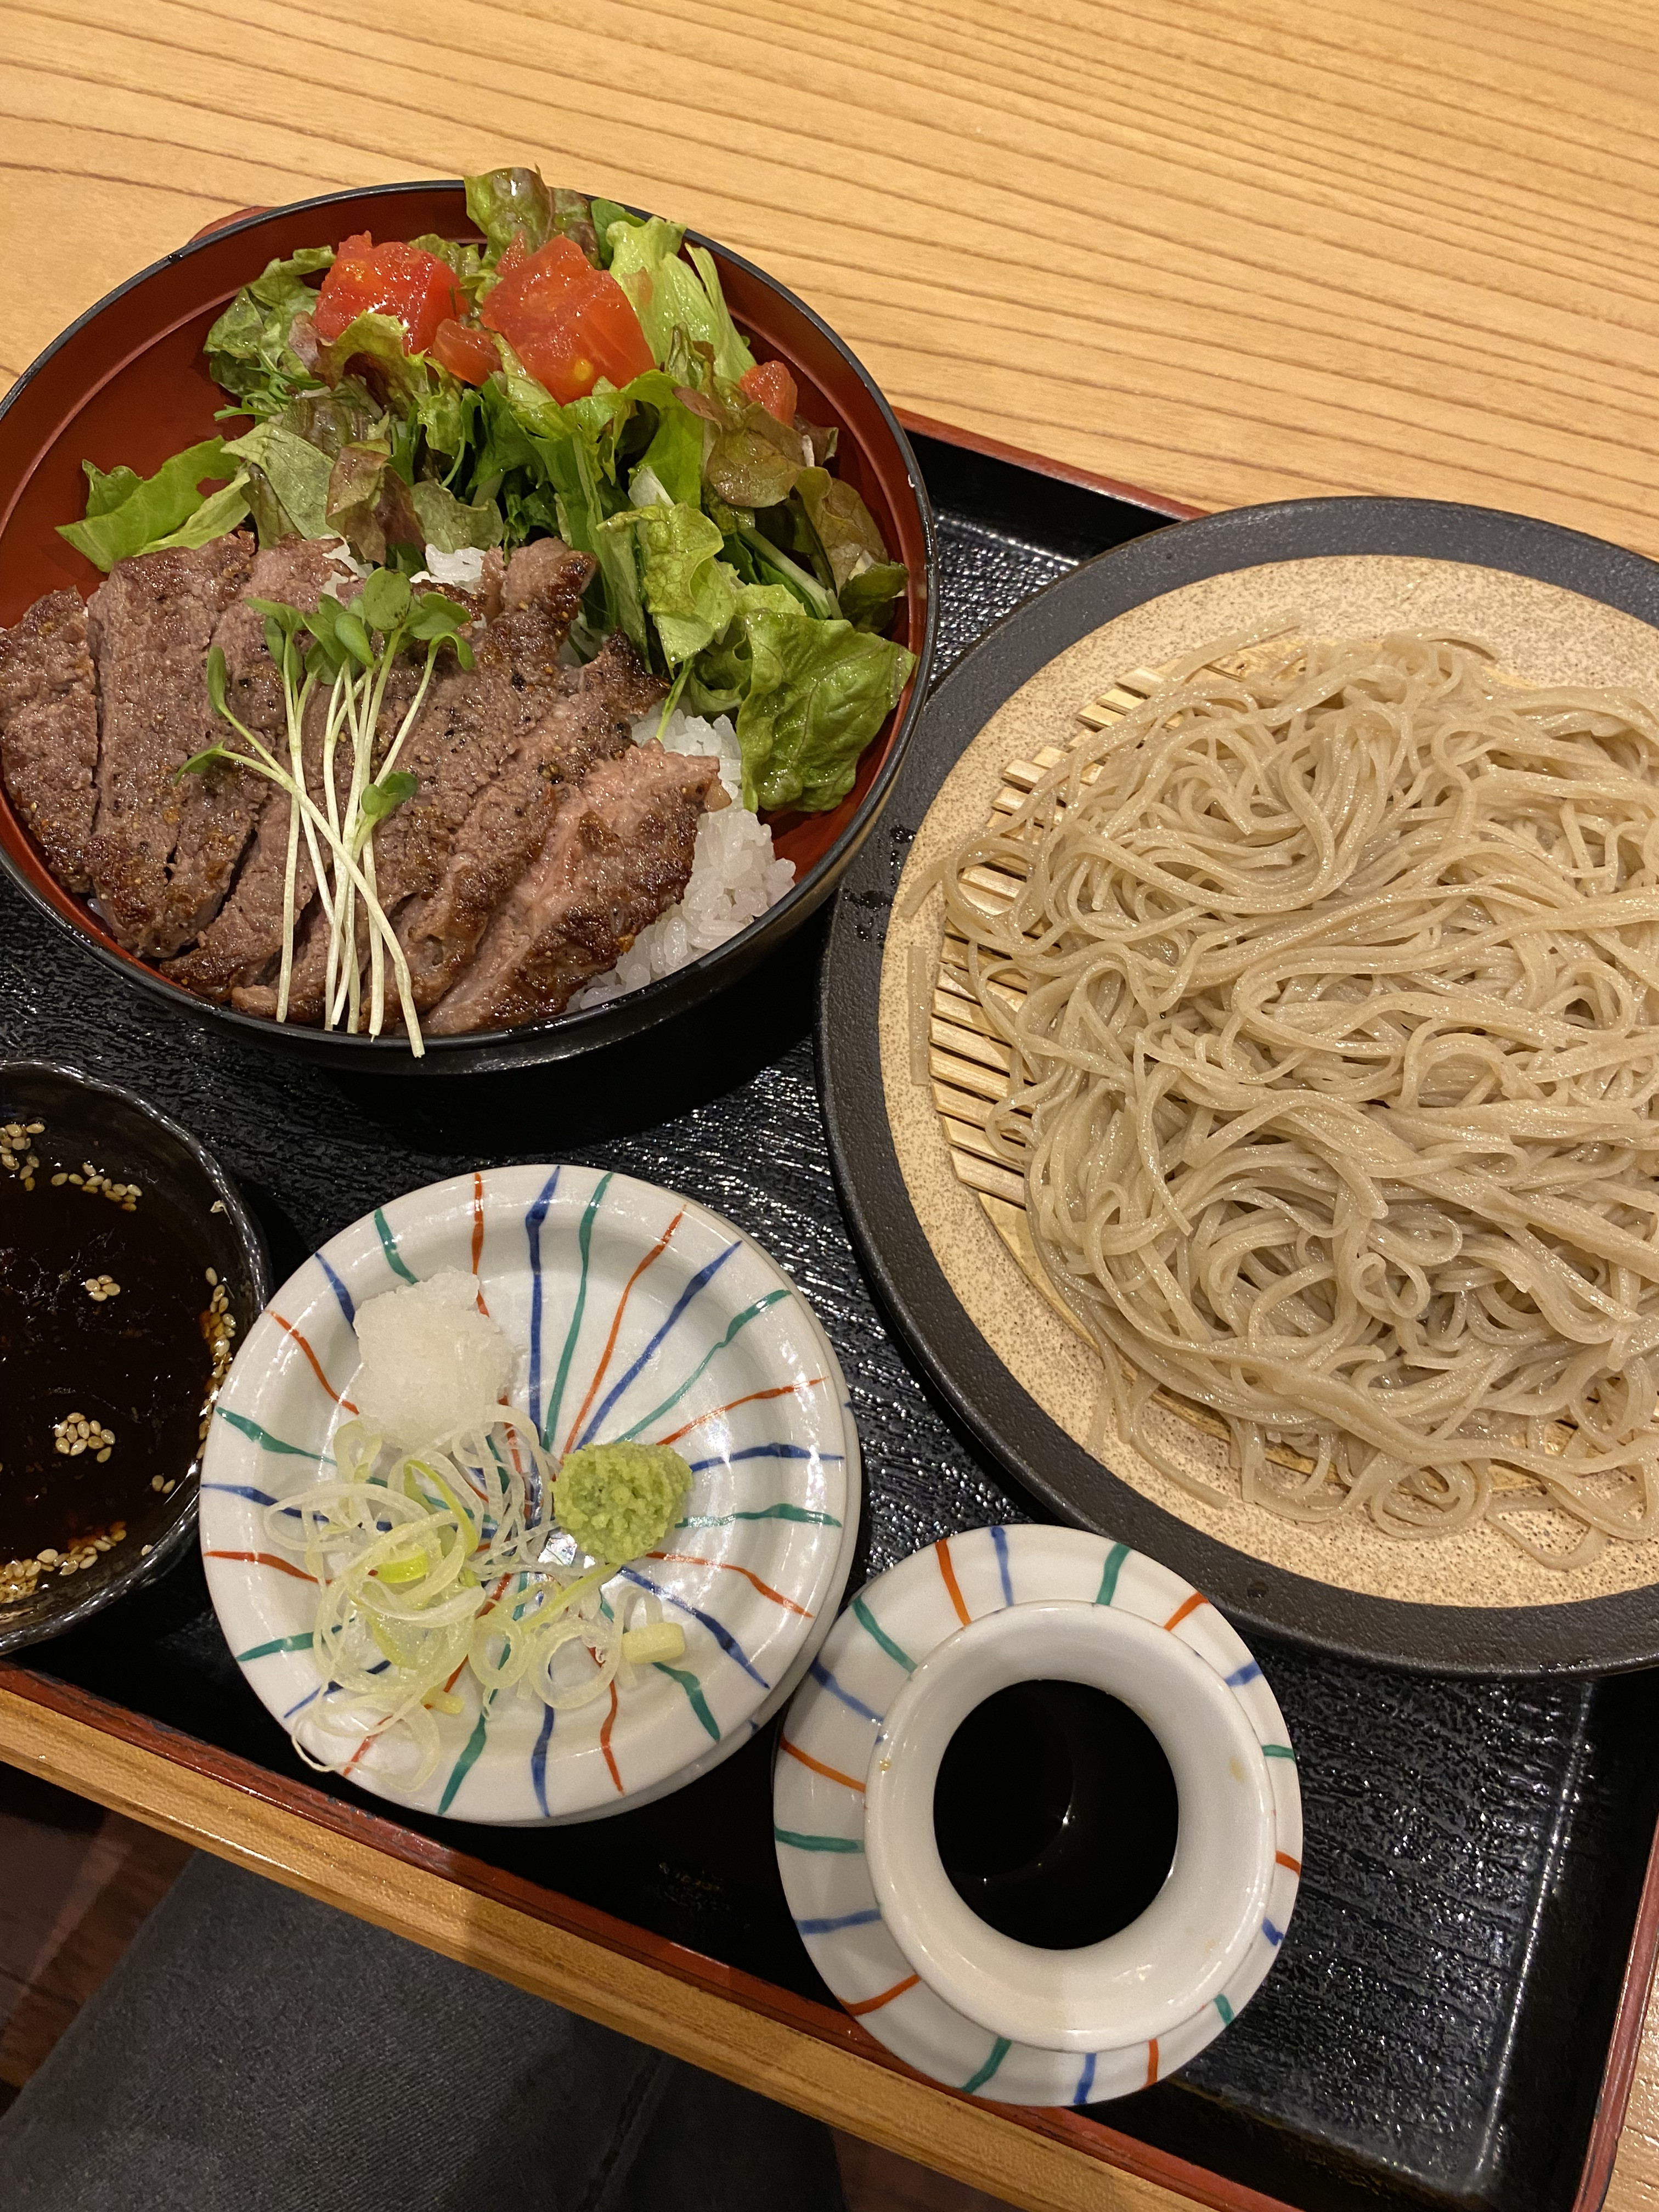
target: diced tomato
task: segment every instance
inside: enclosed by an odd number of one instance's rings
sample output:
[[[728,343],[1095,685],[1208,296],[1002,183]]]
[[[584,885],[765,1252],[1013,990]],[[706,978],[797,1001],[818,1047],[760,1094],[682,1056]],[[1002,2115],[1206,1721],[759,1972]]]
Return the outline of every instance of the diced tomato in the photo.
[[[589,393],[601,376],[619,387],[656,365],[637,317],[620,284],[609,273],[594,269],[572,240],[560,235],[526,258],[515,240],[497,266],[507,272],[484,299],[481,319],[507,339],[527,369],[562,404]]]
[[[738,387],[747,398],[760,404],[775,418],[788,426],[793,423],[798,406],[798,388],[790,372],[781,362],[769,361],[758,363],[740,378]]]
[[[431,357],[460,380],[471,385],[480,385],[502,364],[496,342],[487,331],[450,318],[440,323],[430,346]]]
[[[395,317],[405,326],[405,353],[427,352],[441,322],[465,313],[465,300],[454,273],[445,262],[422,249],[396,240],[375,246],[368,232],[343,240],[320,289],[313,317],[319,337],[326,343],[338,337],[358,315],[376,312]]]

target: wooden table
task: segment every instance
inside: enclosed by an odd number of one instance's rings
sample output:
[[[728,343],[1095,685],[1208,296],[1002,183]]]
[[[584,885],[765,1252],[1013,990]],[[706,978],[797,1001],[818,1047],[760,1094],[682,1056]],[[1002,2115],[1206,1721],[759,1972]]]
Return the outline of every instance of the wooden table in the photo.
[[[104,291],[228,211],[353,185],[535,160],[549,174],[678,215],[757,258],[829,317],[905,410],[1204,508],[1339,490],[1447,497],[1523,510],[1659,555],[1659,179],[1650,153],[1659,75],[1651,8],[1634,0],[1060,0],[1012,10],[980,0],[805,0],[784,11],[701,0],[629,5],[363,0],[348,11],[279,0],[0,0],[0,386]],[[372,1850],[264,1806],[234,1779],[198,1780],[77,1720],[0,1692],[0,1755],[1029,2206],[1168,2212],[1186,2193],[1085,2155],[1060,2121],[1033,2131],[756,2013],[714,1984],[693,1992],[611,1949],[377,1862]],[[1659,2006],[1650,2009],[1608,2207],[1659,2207]]]

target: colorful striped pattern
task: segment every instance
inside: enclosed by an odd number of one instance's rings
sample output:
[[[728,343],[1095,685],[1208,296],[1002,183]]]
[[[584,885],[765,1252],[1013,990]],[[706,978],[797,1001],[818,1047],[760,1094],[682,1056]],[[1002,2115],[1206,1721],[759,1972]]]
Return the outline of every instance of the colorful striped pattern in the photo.
[[[1011,1577],[1009,1551],[1006,1532],[1001,1526],[993,1526],[990,1532],[996,1555],[1004,1607],[1012,1607],[1015,1601]]]
[[[824,1666],[821,1659],[814,1658],[809,1670],[811,1678],[826,1689],[843,1705],[860,1717],[878,1726],[884,1717],[843,1686]]]
[[[803,1937],[831,1934],[849,1928],[868,1925],[879,1921],[881,1917],[878,1909],[869,1908],[838,1916],[796,1920],[798,1930]]]
[[[982,2064],[963,2085],[964,2092],[970,2094],[976,2094],[998,2070],[1012,2046],[1010,2039],[998,2037]]]
[[[313,1451],[276,1436],[252,1419],[221,1404],[216,1409],[218,1418],[254,1443],[264,1452],[301,1458],[319,1465],[333,1465],[331,1455]]]
[[[1114,1604],[1118,1580],[1123,1565],[1129,1556],[1129,1547],[1120,1541],[1113,1545],[1107,1554],[1096,1603],[1109,1607]]]
[[[355,1328],[356,1313],[355,1304],[344,1283],[324,1255],[319,1251],[314,1256],[337,1299],[348,1326]]]
[[[951,1553],[949,1538],[940,1538],[933,1547],[942,1578],[961,1625],[965,1626],[970,1624],[971,1616],[964,1602]]]
[[[713,1405],[700,1408],[693,1395],[711,1370],[719,1376],[722,1357],[758,1318],[794,1293],[778,1282],[744,1301],[738,1311],[718,1321],[710,1342],[705,1295],[744,1246],[742,1239],[724,1241],[707,1258],[698,1252],[682,1264],[678,1280],[647,1316],[642,1329],[631,1319],[653,1275],[695,1231],[708,1253],[708,1218],[684,1202],[664,1207],[663,1225],[632,1267],[611,1310],[595,1328],[592,1296],[599,1265],[594,1243],[605,1219],[607,1201],[627,1198],[619,1212],[631,1237],[640,1216],[641,1185],[623,1183],[608,1172],[590,1180],[585,1171],[554,1168],[514,1208],[522,1224],[523,1246],[507,1249],[527,1270],[530,1296],[527,1393],[530,1416],[550,1449],[621,1437],[650,1437],[672,1443],[692,1436],[722,1448],[701,1455],[695,1463],[699,1479],[774,1466],[779,1487],[787,1489],[796,1468],[813,1474],[842,1462],[842,1455],[797,1440],[802,1434],[797,1405],[805,1412],[811,1395],[821,1393],[831,1377],[808,1366],[795,1379],[765,1387],[728,1387]],[[661,1578],[632,1567],[626,1578],[682,1614],[701,1632],[702,1655],[677,1666],[659,1663],[655,1670],[675,1686],[699,1737],[718,1745],[726,1735],[705,1676],[727,1665],[763,1694],[769,1693],[770,1669],[757,1663],[744,1632],[732,1623],[755,1620],[754,1602],[805,1629],[815,1613],[797,1578],[801,1571],[821,1577],[823,1550],[811,1534],[786,1551],[768,1530],[794,1523],[807,1531],[823,1531],[831,1545],[844,1526],[841,1515],[774,1492],[770,1503],[732,1503],[726,1511],[689,1512],[678,1526],[685,1529],[730,1530],[734,1544],[750,1526],[756,1532],[748,1559],[667,1549],[653,1556],[665,1570]],[[320,1253],[314,1255],[331,1305],[319,1334],[319,1310],[313,1298],[298,1321],[288,1318],[300,1308],[270,1313],[329,1410],[354,1414],[356,1408],[328,1372],[343,1357],[338,1320],[353,1328],[362,1297],[380,1295],[388,1276],[401,1284],[417,1281],[417,1270],[400,1249],[398,1222],[407,1220],[397,1206],[374,1210],[369,1250],[382,1273],[362,1279],[363,1247],[357,1243],[351,1263]],[[477,1278],[478,1310],[489,1313],[485,1286],[485,1260],[501,1252],[500,1213],[492,1212],[490,1176],[475,1170],[462,1186],[461,1237],[471,1273]],[[538,1814],[552,1818],[559,1808],[550,1805],[548,1765],[556,1734],[553,1710],[544,1707],[535,1713],[533,1741],[518,1726],[506,1732],[520,1743],[515,1753]],[[433,1786],[436,1810],[449,1813],[480,1759],[494,1760],[485,1709],[493,1692],[489,1692],[448,1767]],[[263,1454],[303,1462],[325,1472],[334,1466],[331,1455],[280,1434],[233,1404],[218,1407],[220,1419]],[[599,1727],[599,1748],[614,1790],[627,1794],[627,1699],[618,1707],[613,1685],[608,1710]],[[216,1544],[211,1554],[276,1578],[310,1582],[302,1568],[253,1542]],[[551,1347],[546,1341],[554,1313],[549,1225],[556,1205],[572,1226],[571,1265],[557,1274],[561,1333]],[[279,1481],[272,1491],[243,1480],[203,1485],[259,1509],[270,1507],[287,1486]],[[240,1656],[249,1661],[310,1648],[309,1634],[258,1641]],[[779,1408],[783,1432],[754,1440],[754,1422],[773,1404]],[[709,1578],[745,1594],[743,1604],[732,1607],[704,1593]],[[321,1683],[285,1709],[290,1719],[310,1709],[326,1687]],[[568,1732],[573,1750],[581,1741],[592,1748],[595,1731],[591,1721]],[[738,1698],[731,1726],[752,1733],[753,1716]],[[695,1571],[701,1581],[683,1591],[671,1578],[678,1569]],[[640,1386],[651,1383],[646,1410],[635,1414],[631,1403],[647,1395]],[[789,1574],[770,1571],[768,1562],[787,1559]],[[730,1428],[733,1415],[748,1419],[733,1437]],[[306,1434],[305,1425],[295,1415],[292,1433]],[[784,1649],[768,1630],[767,1649]],[[845,1395],[840,1388],[828,1403],[832,1409]],[[366,1738],[356,1758],[365,1757],[372,1741]],[[569,1189],[573,1172],[581,1176],[574,1195]],[[820,1424],[823,1416],[812,1415],[806,1433]],[[434,1262],[423,1258],[421,1267],[429,1273]]]
[[[726,1526],[742,1522],[776,1519],[811,1525],[839,1528],[843,1525],[837,1516],[785,1503],[755,1510],[738,1510],[725,1514],[688,1516],[675,1523],[678,1528],[699,1528]]]
[[[325,1393],[342,1409],[355,1415],[357,1407],[332,1387],[315,1352],[304,1334],[272,1307],[268,1309],[270,1317],[297,1345]]]
[[[899,2058],[964,2093],[1025,2104],[1090,2106],[1154,2086],[1184,2065],[1235,2017],[1282,1946],[1303,1866],[1293,1753],[1261,1668],[1202,1594],[1125,1545],[1041,1528],[981,1528],[940,1540],[860,1591],[835,1626],[797,1699],[775,1770],[775,1843],[792,1914],[813,1940],[813,1960],[849,2014],[862,2019]],[[1265,1911],[1229,1966],[1227,1985],[1173,2028],[1152,2039],[1074,2056],[993,2039],[908,1970],[904,1954],[885,1928],[849,1808],[864,1794],[861,1776],[887,1710],[903,1683],[962,1625],[1027,1599],[1112,1606],[1182,1642],[1237,1700],[1268,1765],[1278,1826]],[[888,2014],[896,1996],[914,1990],[914,1998]]]
[[[608,1173],[601,1177],[587,1201],[578,1231],[579,1269],[578,1286],[561,1356],[542,1439],[544,1447],[551,1450],[553,1435],[559,1421],[571,1364],[584,1319],[590,1273],[592,1238],[594,1222],[612,1178]],[[539,1281],[539,1249],[538,1246],[537,1265]]]
[[[866,1785],[863,1782],[819,1760],[802,1749],[786,1736],[780,1735],[780,1750],[814,1772],[860,1794],[864,1794]]]
[[[373,1217],[385,1258],[392,1273],[406,1284],[413,1285],[417,1279],[398,1252],[396,1239],[389,1226],[383,1209],[376,1208]]]
[[[597,1438],[608,1415],[629,1388],[644,1370],[667,1339],[689,1307],[740,1246],[734,1241],[694,1276],[681,1292],[674,1306],[646,1346],[611,1388],[574,1439],[578,1444],[591,1443]],[[787,1293],[774,1292],[758,1304],[744,1320]],[[653,1421],[665,1408],[659,1407],[648,1419]],[[649,1256],[653,1259],[664,1246],[659,1245]],[[733,1322],[726,1340],[740,1323]]]
[[[920,1976],[912,1973],[872,1997],[845,2003],[844,2009],[853,2017],[860,2017],[882,2008],[919,1984]]]
[[[653,1552],[645,1556],[668,1564],[684,1564],[738,1574],[744,1577],[759,1594],[784,1609],[808,1620],[813,1617],[811,1612],[763,1581],[753,1571],[735,1562],[710,1560],[697,1556],[675,1553]]]
[[[624,1438],[631,1439],[671,1411],[701,1378],[720,1353],[726,1350],[753,1320],[773,1306],[793,1295],[788,1290],[778,1289],[766,1293],[733,1319],[722,1338],[713,1346],[687,1377],[661,1402],[631,1427],[621,1432]],[[708,1273],[710,1276],[729,1254],[713,1263]],[[640,1364],[649,1357],[649,1346]]]
[[[303,1582],[315,1583],[315,1578],[302,1568],[277,1555],[255,1551],[204,1549],[204,1557],[258,1565]]]
[[[908,1674],[915,1671],[915,1662],[894,1639],[884,1632],[874,1617],[862,1596],[854,1598],[851,1610],[854,1617],[884,1651]]]

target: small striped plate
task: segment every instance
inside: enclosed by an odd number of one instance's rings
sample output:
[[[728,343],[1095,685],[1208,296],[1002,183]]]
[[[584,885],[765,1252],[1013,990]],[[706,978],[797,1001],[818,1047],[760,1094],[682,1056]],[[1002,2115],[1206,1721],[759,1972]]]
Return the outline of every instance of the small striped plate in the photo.
[[[1036,1525],[981,1529],[942,1540],[868,1584],[836,1623],[786,1717],[774,1775],[775,1840],[787,1901],[816,1968],[842,2005],[894,2054],[930,2078],[998,2103],[1086,2106],[1146,2088],[1193,2059],[1237,2014],[1271,1968],[1289,1924],[1301,1874],[1301,1808],[1294,1755],[1277,1701],[1247,1646],[1224,1618],[1182,1578],[1126,1546],[1076,1530]],[[869,1761],[888,1708],[919,1662],[969,1621],[1014,1603],[1057,1601],[1112,1606],[1167,1630],[1214,1669],[1238,1702],[1261,1748],[1275,1813],[1275,1863],[1263,1923],[1223,1989],[1158,2040],[1084,2055],[1009,2042],[957,2013],[921,1979],[884,1922],[863,1849],[864,1794]]]
[[[687,1636],[682,1660],[645,1670],[631,1687],[558,1715],[522,1690],[484,1698],[469,1668],[454,1682],[462,1712],[440,1717],[444,1756],[424,1785],[407,1787],[408,1750],[377,1741],[351,1765],[352,1780],[394,1802],[471,1821],[531,1825],[597,1818],[678,1788],[747,1741],[800,1681],[833,1618],[850,1567],[860,1508],[859,1449],[844,1382],[830,1343],[790,1279],[742,1231],[695,1202],[626,1176],[568,1165],[491,1169],[417,1190],[377,1210],[333,1239],[288,1279],[248,1334],[218,1402],[202,1475],[201,1536],[210,1589],[229,1647],[261,1701],[299,1738],[321,1689],[310,1651],[316,1592],[297,1559],[269,1548],[264,1508],[331,1470],[331,1437],[349,1409],[358,1304],[447,1268],[475,1274],[482,1303],[519,1350],[514,1391],[556,1456],[575,1444],[627,1437],[674,1444],[695,1472],[682,1519],[659,1553],[625,1569],[605,1588],[608,1604],[626,1609],[653,1592]]]

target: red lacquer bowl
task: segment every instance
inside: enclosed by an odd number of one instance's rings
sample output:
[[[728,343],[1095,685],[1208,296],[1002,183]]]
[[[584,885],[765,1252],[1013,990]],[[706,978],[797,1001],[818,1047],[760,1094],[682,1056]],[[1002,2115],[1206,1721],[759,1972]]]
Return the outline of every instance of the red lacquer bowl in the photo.
[[[836,471],[857,486],[910,579],[893,635],[917,655],[917,666],[896,709],[862,758],[854,791],[833,812],[775,820],[775,849],[796,865],[795,887],[739,936],[686,969],[603,1006],[520,1030],[428,1038],[425,1059],[416,1060],[401,1036],[374,1039],[277,1024],[197,1000],[124,951],[83,901],[60,889],[0,792],[0,862],[26,895],[132,983],[249,1040],[362,1070],[456,1072],[561,1060],[651,1026],[721,989],[803,923],[824,900],[880,814],[927,688],[936,633],[934,530],[926,493],[912,449],[874,382],[845,344],[803,302],[746,261],[690,233],[714,253],[730,307],[762,358],[778,357],[792,370],[808,418],[839,428]],[[82,459],[151,473],[176,451],[213,434],[224,398],[205,371],[200,353],[207,329],[239,289],[273,258],[368,229],[378,237],[476,237],[459,180],[434,180],[331,195],[229,222],[154,265],[102,300],[49,347],[0,403],[0,623],[9,624],[40,595],[70,585],[88,596],[101,579],[55,530],[83,513]]]

